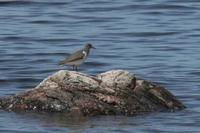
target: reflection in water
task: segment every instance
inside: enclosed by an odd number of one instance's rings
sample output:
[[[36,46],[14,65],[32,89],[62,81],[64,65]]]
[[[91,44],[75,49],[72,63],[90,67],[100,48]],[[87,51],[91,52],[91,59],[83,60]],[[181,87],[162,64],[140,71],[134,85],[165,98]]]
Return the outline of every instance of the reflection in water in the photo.
[[[75,133],[88,132],[88,130],[99,131],[112,131],[122,132],[127,131],[128,126],[133,128],[139,126],[140,124],[144,124],[144,121],[141,119],[147,118],[148,114],[141,114],[137,116],[132,117],[118,116],[107,116],[87,117],[81,116],[77,114],[59,113],[49,113],[43,112],[37,113],[29,112],[23,113],[25,112],[11,113],[1,112],[7,114],[10,118],[8,118],[8,120],[12,117],[13,118],[19,120],[23,123],[26,123],[24,127],[20,127],[25,129],[29,129],[29,127],[26,127],[27,122],[28,123],[33,125],[40,126],[46,130],[47,131],[51,131],[53,130],[60,131],[60,129],[63,131],[70,131]]]
[[[60,127],[66,127],[74,129],[75,128],[78,126],[84,127],[84,126],[87,121],[87,117],[82,116],[78,114],[71,115],[67,113],[68,114],[64,113],[57,113],[53,114],[47,114],[49,115],[43,114],[44,118],[43,116],[43,121],[46,122],[42,125],[48,127],[56,126],[57,128],[57,126]],[[51,123],[48,122],[51,121]]]

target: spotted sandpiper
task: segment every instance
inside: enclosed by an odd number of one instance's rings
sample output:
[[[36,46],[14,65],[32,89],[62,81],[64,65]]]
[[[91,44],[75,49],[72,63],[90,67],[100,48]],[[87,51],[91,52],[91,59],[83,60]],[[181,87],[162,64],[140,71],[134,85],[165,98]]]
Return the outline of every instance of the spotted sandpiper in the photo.
[[[83,62],[84,64],[84,62],[87,58],[87,57],[89,54],[91,48],[95,48],[91,45],[93,44],[88,43],[84,46],[85,47],[81,49],[72,54],[68,57],[67,57],[63,60],[59,62],[59,65],[69,65],[73,67],[73,70],[77,70],[78,69],[78,65],[79,67]]]

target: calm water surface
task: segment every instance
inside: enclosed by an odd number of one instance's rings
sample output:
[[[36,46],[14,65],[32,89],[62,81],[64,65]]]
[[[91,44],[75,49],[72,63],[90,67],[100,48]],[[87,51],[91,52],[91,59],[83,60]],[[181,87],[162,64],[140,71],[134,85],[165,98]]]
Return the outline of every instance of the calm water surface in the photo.
[[[58,0],[53,2],[52,0],[41,0],[12,1],[0,0],[0,96],[5,96],[12,95],[36,86],[45,77],[61,69],[70,69],[67,67],[61,67],[57,65],[59,61],[72,52],[82,47],[84,43],[91,42],[97,49],[92,51],[86,63],[82,65],[80,71],[94,75],[112,69],[126,69],[140,77],[154,81],[166,87],[180,99],[188,108],[182,111],[173,113],[151,113],[133,117],[115,116],[103,116],[88,118],[72,118],[66,117],[61,114],[35,113],[17,113],[0,111],[0,133],[52,133],[59,132],[64,133],[68,132],[81,133],[83,132],[88,133],[116,132],[120,133],[143,132],[163,132],[180,133],[185,132],[200,133],[200,31],[200,0],[123,0]]]

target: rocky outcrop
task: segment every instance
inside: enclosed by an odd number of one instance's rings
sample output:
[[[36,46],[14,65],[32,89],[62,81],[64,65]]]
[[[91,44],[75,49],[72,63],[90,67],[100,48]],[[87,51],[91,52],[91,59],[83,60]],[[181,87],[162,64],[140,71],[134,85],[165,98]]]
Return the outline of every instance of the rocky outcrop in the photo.
[[[138,79],[132,74],[126,71],[122,70],[114,70],[103,73],[96,76],[91,76],[78,72],[61,70],[52,75],[45,79],[36,87],[30,90],[17,94],[17,95],[4,98],[0,98],[0,108],[2,109],[16,111],[25,111],[29,110],[38,111],[55,111],[72,113],[76,112],[85,115],[96,115],[100,114],[107,115],[133,115],[137,113],[143,112],[158,111],[171,111],[180,110],[186,107],[173,95],[166,89],[158,85],[148,81],[142,79]]]

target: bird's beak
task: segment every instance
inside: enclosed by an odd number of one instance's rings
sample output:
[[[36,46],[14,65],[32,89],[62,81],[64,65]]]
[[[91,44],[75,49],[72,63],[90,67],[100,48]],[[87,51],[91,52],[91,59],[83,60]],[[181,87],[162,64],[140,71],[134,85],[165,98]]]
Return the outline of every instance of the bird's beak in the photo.
[[[96,48],[92,46],[91,48],[96,49]]]

